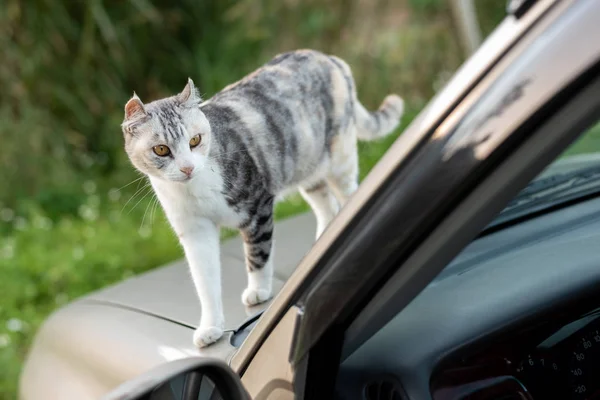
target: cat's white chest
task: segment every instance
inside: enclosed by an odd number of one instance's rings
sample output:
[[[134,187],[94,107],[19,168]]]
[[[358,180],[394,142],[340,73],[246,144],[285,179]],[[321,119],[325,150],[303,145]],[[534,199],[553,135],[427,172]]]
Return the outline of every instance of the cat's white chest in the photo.
[[[217,169],[206,168],[190,181],[185,183],[169,182],[151,179],[152,184],[161,203],[169,219],[176,229],[180,226],[199,218],[206,218],[219,225],[234,227],[240,223],[240,216],[229,207],[223,193],[223,181]]]

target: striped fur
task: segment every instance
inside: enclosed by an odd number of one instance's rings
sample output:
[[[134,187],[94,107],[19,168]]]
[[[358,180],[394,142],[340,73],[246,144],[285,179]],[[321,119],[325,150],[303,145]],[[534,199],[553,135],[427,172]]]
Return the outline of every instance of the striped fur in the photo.
[[[170,222],[182,243],[203,310],[200,326],[193,337],[197,346],[204,346],[220,339],[223,327],[218,240],[218,227],[222,225],[238,228],[243,236],[249,287],[241,295],[245,305],[253,305],[271,298],[273,246],[273,210],[275,199],[298,190],[314,211],[317,221],[317,239],[358,186],[357,139],[370,140],[382,138],[396,129],[403,113],[403,100],[397,95],[387,95],[378,111],[369,112],[359,102],[350,68],[341,58],[311,50],[299,50],[278,55],[265,65],[205,101],[201,99],[191,79],[180,94],[145,104],[135,95],[126,103],[123,127],[126,151],[133,165],[148,176]],[[161,157],[152,150],[157,145],[168,146],[171,154]],[[200,134],[201,144],[192,148],[189,141]]]

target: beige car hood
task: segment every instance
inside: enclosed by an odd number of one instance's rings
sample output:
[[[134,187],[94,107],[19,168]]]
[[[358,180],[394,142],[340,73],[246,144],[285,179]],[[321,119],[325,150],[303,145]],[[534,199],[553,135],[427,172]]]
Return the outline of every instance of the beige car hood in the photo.
[[[97,302],[108,303],[170,320],[176,323],[195,328],[200,320],[201,308],[188,269],[185,259],[182,259],[128,279],[86,296],[87,301],[91,300]],[[316,226],[314,218],[310,212],[302,215],[278,222],[275,227],[275,268],[274,291],[278,292],[284,283],[294,270],[296,266],[313,244]],[[241,238],[237,237],[223,243],[221,253],[224,310],[227,330],[234,330],[248,318],[267,307],[268,303],[253,307],[245,307],[241,301],[241,294],[246,284],[246,276]]]

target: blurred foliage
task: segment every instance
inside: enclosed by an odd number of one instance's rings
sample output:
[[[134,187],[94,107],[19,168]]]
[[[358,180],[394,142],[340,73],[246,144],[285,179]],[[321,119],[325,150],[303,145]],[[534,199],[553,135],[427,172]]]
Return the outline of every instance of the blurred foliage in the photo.
[[[480,25],[480,28],[484,37],[488,36],[493,31],[506,15],[506,11],[508,0],[496,0],[492,1],[488,0],[474,0],[474,4],[476,8],[477,18]]]
[[[408,5],[412,12],[412,15],[418,17],[425,17],[442,13],[446,13],[449,12],[449,6],[447,1],[443,0],[408,0]]]
[[[57,199],[48,189],[70,198],[76,195],[72,182],[90,177],[107,176],[122,170],[126,162],[121,147],[122,139],[119,128],[124,103],[134,90],[146,101],[181,91],[187,76],[192,76],[203,94],[209,97],[233,80],[240,78],[278,52],[300,47],[310,47],[337,54],[347,59],[355,69],[362,97],[374,107],[386,89],[396,90],[420,106],[433,92],[432,82],[449,73],[459,64],[460,58],[454,38],[449,34],[451,22],[439,0],[409,1],[420,11],[427,10],[427,24],[422,24],[421,18],[409,19],[407,9],[387,1],[370,2],[349,0],[261,1],[197,1],[99,0],[64,2],[7,0],[0,12],[0,47],[4,56],[0,68],[2,91],[0,132],[9,151],[2,152],[0,163],[6,183],[15,190],[0,190],[0,202],[13,207],[25,196],[36,201],[38,196]]]
[[[19,370],[34,333],[52,310],[73,298],[183,255],[150,191],[129,164],[122,149],[121,121],[125,102],[135,90],[145,102],[180,91],[190,75],[206,98],[251,71],[279,52],[300,48],[313,48],[338,55],[347,60],[353,69],[361,101],[374,109],[388,92],[397,92],[407,101],[407,112],[401,130],[377,143],[360,143],[361,176],[365,175],[431,96],[445,83],[463,60],[446,0],[179,0],[90,0],[86,1],[4,0],[0,9],[0,121],[2,186],[0,190],[0,398],[14,398]],[[278,219],[308,209],[297,195],[276,207]],[[504,14],[482,0],[480,18],[485,24],[486,33]]]

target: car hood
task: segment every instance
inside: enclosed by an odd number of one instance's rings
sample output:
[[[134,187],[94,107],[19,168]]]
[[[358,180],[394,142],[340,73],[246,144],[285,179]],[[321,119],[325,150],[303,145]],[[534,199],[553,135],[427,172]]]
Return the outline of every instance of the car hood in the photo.
[[[185,259],[183,258],[167,265],[133,277],[93,293],[85,297],[84,301],[102,302],[148,314],[194,328],[198,325],[201,313],[200,304]],[[296,266],[314,243],[316,224],[312,213],[308,213],[277,222],[275,228],[275,250],[274,257],[275,274],[273,284],[273,291],[277,294]],[[221,249],[223,304],[227,330],[235,330],[246,320],[267,307],[269,302],[252,307],[245,307],[241,301],[241,294],[247,282],[242,243],[239,236],[224,242]]]

